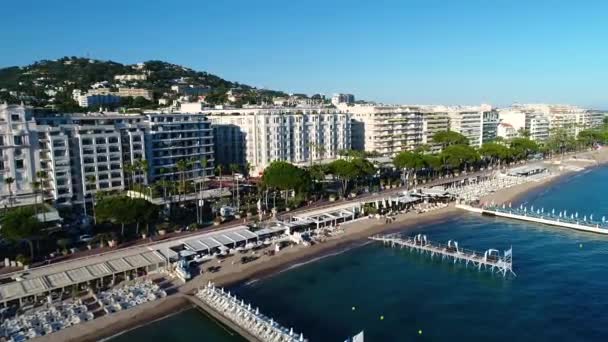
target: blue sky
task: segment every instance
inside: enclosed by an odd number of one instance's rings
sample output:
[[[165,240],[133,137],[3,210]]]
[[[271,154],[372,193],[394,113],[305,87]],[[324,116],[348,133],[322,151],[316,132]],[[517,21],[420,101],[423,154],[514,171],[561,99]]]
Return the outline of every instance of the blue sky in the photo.
[[[467,0],[335,1],[220,1],[204,0],[160,1],[124,0],[84,1],[62,0],[5,0],[1,6],[3,14],[0,26],[0,67],[28,64],[38,59],[52,59],[67,55],[87,56],[129,63],[152,59],[160,59],[213,73],[228,79],[257,86],[294,92],[314,93],[352,92],[359,98],[390,103],[423,103],[472,104],[484,102],[503,106],[515,102],[556,102],[608,108],[606,80],[608,75],[608,19],[608,1]]]

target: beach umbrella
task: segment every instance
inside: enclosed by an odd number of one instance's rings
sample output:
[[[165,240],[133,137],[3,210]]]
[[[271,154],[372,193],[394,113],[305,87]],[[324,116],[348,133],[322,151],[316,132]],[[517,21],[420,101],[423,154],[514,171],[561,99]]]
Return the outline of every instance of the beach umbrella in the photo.
[[[574,219],[574,215],[572,213],[571,215],[571,219]]]
[[[552,215],[555,215],[555,209],[552,209]]]
[[[520,205],[520,210],[523,209],[523,204]]]
[[[534,211],[534,208],[532,204],[531,209],[531,211]]]
[[[560,211],[559,216],[561,219],[562,215],[562,212]]]
[[[537,209],[537,214],[540,214],[540,209]]]
[[[584,220],[586,223],[587,219],[586,214],[584,217]]]
[[[509,208],[513,207],[512,206],[512,203],[510,201],[509,203]]]
[[[605,216],[602,216],[602,221],[604,224],[605,220]]]
[[[593,214],[591,214],[590,217],[590,221],[594,220],[593,219]]]
[[[527,212],[527,207],[524,207],[524,212]]]
[[[544,213],[544,208],[541,208],[541,212]]]
[[[578,218],[578,212],[576,212],[575,215],[576,218]]]

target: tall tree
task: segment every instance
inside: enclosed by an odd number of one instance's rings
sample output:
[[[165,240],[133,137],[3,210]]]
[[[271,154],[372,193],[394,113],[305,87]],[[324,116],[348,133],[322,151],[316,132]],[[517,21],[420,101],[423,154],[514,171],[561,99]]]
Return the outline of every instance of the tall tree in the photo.
[[[480,159],[478,152],[473,148],[467,145],[450,145],[445,148],[440,155],[442,160],[444,164],[447,168],[458,169],[462,168],[464,166],[465,168],[470,165],[476,162]]]
[[[185,159],[182,159],[177,162],[176,167],[178,171],[180,174],[180,197],[179,202],[181,202],[181,194],[183,193],[185,197],[186,191],[186,171],[188,170],[189,166],[189,161]]]
[[[341,183],[341,192],[342,196],[346,196],[349,186],[350,182],[354,179],[359,175],[359,171],[354,163],[345,160],[339,159],[329,164],[328,167],[329,172],[339,179]]]
[[[517,137],[519,138],[514,138],[510,141],[509,146],[511,155],[515,158],[520,160],[526,158],[530,155],[539,151],[539,147],[537,143],[527,138]]]
[[[29,245],[30,251],[30,256],[33,261],[34,257],[34,249],[32,241],[35,238],[40,234],[42,227],[32,208],[23,207],[13,209],[4,215],[1,222],[2,227],[0,231],[3,237],[9,240],[17,242],[24,241]]]
[[[482,145],[482,146],[479,150],[480,155],[487,160],[491,164],[498,162],[498,164],[510,158],[511,154],[509,148],[504,145],[497,143],[493,142],[489,142]]]
[[[443,148],[453,145],[469,145],[469,140],[465,136],[457,132],[451,131],[442,131],[434,134],[432,138],[433,142],[438,143],[436,144],[441,144]]]

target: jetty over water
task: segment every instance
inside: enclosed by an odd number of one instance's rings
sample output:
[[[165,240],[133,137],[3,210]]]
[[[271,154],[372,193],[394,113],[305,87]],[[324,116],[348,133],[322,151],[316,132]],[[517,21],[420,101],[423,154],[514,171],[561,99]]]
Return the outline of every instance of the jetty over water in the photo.
[[[594,220],[593,215],[581,215],[577,212],[557,211],[553,209],[545,211],[545,208],[523,207],[513,208],[509,205],[493,205],[477,207],[466,205],[456,205],[457,208],[490,216],[502,217],[517,220],[538,223],[589,232],[604,234],[608,234],[608,222],[605,217],[601,217],[601,221]]]
[[[294,333],[293,329],[288,329],[280,325],[271,318],[261,314],[258,308],[253,308],[251,304],[247,304],[228,291],[215,286],[210,281],[206,286],[202,288],[196,293],[196,297],[212,309],[252,336],[262,342],[302,342],[309,341],[304,338],[302,333],[298,334]]]
[[[396,234],[389,234],[387,235],[378,235],[370,237],[370,239],[381,242],[385,245],[395,248],[404,248],[428,254],[432,257],[439,256],[444,260],[449,260],[455,263],[462,262],[467,266],[470,264],[480,270],[488,270],[494,273],[500,273],[505,277],[508,273],[515,274],[512,269],[512,248],[504,252],[502,257],[497,249],[489,249],[482,253],[471,250],[463,249],[459,247],[458,242],[449,240],[447,244],[442,244],[429,241],[425,235],[419,234],[413,237],[402,238]]]

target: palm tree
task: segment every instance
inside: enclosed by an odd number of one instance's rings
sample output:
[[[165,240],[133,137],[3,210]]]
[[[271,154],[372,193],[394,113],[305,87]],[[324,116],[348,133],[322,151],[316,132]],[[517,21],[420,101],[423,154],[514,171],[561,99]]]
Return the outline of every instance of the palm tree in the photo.
[[[41,182],[39,181],[35,181],[31,183],[31,184],[34,191],[34,207],[35,213],[37,216],[39,208],[38,207],[38,197],[41,185]]]
[[[128,163],[123,166],[124,173],[130,176],[129,187],[126,188],[130,190],[133,189],[134,181],[134,176],[135,170],[136,168],[134,164]]]
[[[92,211],[95,225],[97,224],[97,220],[95,212],[95,198],[96,192],[91,192],[92,200]],[[91,185],[95,185],[96,183],[96,177],[92,175],[88,175],[85,180],[88,188]],[[85,204],[86,206],[86,202],[85,200]]]
[[[222,188],[222,176],[223,166],[220,164],[219,163],[216,167],[216,171],[219,175],[219,182],[220,196],[221,198]]]
[[[183,192],[185,196],[185,173],[187,170],[189,166],[189,162],[185,159],[181,159],[176,163],[176,167],[177,169],[180,173],[180,182],[181,186],[180,197],[179,201],[181,202],[181,192]]]
[[[162,187],[163,191],[163,200],[166,200],[167,180],[162,176],[168,171],[164,168],[160,168],[159,170],[159,174],[161,177],[160,181],[158,182],[161,184],[158,184]]]
[[[230,170],[232,174],[232,188],[233,206],[235,201],[235,197],[236,197],[237,207],[237,211],[239,208],[239,204],[238,204],[240,199],[239,196],[238,186],[238,182],[235,175],[240,170],[240,166],[238,164],[232,163],[229,166]],[[235,187],[235,183],[236,181],[236,185]]]
[[[145,185],[146,184],[147,186],[147,178],[146,176],[149,170],[149,164],[147,160],[143,159],[141,159],[138,164],[139,170],[142,174],[143,180]]]
[[[7,177],[4,181],[7,186],[8,186],[9,196],[9,206],[11,206],[13,201],[13,198],[12,185],[15,181],[15,179],[11,177]]]
[[[205,158],[201,158],[200,161],[200,165],[202,169],[203,173],[202,181],[201,182],[201,191],[204,190],[206,178],[207,177],[206,170],[206,169],[208,165],[208,160]]]

